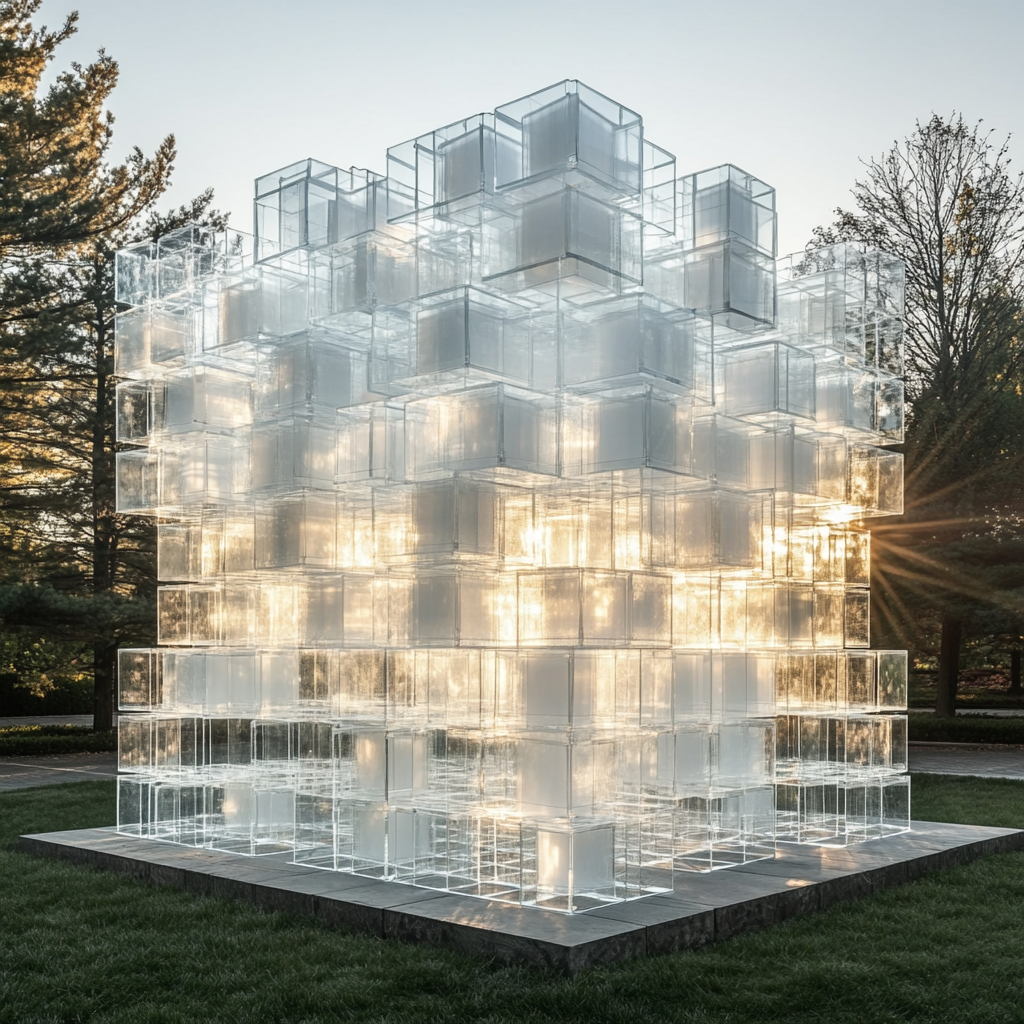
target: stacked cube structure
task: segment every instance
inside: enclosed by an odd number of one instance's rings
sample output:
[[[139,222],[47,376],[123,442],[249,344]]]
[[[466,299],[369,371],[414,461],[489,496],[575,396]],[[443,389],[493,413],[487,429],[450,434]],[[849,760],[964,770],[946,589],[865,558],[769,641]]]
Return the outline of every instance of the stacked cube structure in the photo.
[[[118,510],[158,517],[158,648],[120,651],[120,831],[248,855],[286,851],[305,864],[569,912],[672,888],[674,872],[713,869],[773,856],[778,841],[844,845],[909,829],[904,653],[869,649],[869,518],[902,511],[902,457],[884,448],[902,439],[902,266],[886,255],[843,246],[777,262],[774,190],[732,165],[677,178],[674,157],[645,139],[640,116],[577,82],[567,82],[389,149],[386,176],[307,160],[256,180],[255,237],[188,229],[117,254]]]

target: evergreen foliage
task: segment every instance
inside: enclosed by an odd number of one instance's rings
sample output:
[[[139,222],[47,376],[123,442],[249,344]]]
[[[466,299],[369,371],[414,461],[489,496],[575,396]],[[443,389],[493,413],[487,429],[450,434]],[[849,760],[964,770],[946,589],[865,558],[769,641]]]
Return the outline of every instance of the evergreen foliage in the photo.
[[[115,514],[114,487],[114,252],[132,240],[159,235],[195,219],[219,227],[225,218],[211,209],[211,190],[171,214],[158,215],[153,207],[169,184],[175,156],[175,139],[169,134],[149,158],[136,147],[121,164],[111,160],[113,116],[105,109],[118,78],[117,62],[101,51],[94,63],[61,72],[47,89],[42,78],[77,24],[73,13],[57,32],[32,25],[42,0],[0,1],[0,303],[0,561],[0,612],[5,628],[65,642],[87,643],[93,650],[95,728],[110,729],[113,713],[117,645],[149,642],[155,615],[154,528],[147,520]]]

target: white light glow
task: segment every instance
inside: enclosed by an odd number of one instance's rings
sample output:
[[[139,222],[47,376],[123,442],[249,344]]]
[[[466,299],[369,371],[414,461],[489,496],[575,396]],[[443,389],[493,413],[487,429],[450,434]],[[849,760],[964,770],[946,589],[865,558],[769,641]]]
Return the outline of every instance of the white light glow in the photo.
[[[570,81],[500,109],[501,140],[487,114],[389,150],[389,178],[305,161],[257,181],[256,220],[267,237],[214,239],[192,228],[118,253],[118,475],[118,510],[160,516],[158,648],[121,651],[119,830],[252,854],[291,849],[297,862],[572,912],[672,888],[674,874],[772,857],[778,840],[843,845],[907,829],[905,654],[869,650],[865,537],[850,523],[902,508],[902,462],[881,446],[899,441],[898,383],[831,328],[902,315],[902,267],[884,254],[837,247],[807,260],[776,260],[774,190],[730,165],[677,178],[673,158],[643,139],[639,115]]]

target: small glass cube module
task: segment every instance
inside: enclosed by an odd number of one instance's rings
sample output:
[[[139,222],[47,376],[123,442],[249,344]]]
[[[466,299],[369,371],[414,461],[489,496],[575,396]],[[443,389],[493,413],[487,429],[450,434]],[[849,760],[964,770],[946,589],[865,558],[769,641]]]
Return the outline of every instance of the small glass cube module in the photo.
[[[772,857],[779,842],[846,845],[909,829],[905,653],[870,649],[868,518],[902,511],[902,456],[883,447],[903,438],[903,267],[885,254],[841,246],[776,261],[775,190],[732,164],[679,177],[674,155],[645,139],[640,115],[578,82],[565,82],[390,148],[385,175],[305,160],[256,179],[253,236],[190,228],[117,254],[117,508],[158,517],[158,647],[120,651],[119,829],[127,834],[248,855],[287,851],[301,864],[570,913],[672,889],[676,872],[705,871]]]

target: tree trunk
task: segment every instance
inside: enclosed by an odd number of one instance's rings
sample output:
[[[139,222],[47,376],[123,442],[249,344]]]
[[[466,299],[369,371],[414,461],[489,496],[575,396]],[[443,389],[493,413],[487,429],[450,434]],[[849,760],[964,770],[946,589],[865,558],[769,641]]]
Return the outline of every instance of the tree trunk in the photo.
[[[113,487],[113,452],[110,436],[111,420],[108,340],[100,308],[95,337],[96,404],[92,427],[91,466],[92,502],[92,590],[96,596],[112,591],[116,572],[116,532],[114,528]],[[117,642],[112,622],[94,635],[94,731],[112,730],[115,704],[117,656]]]
[[[1021,658],[1022,652],[1020,648],[1016,648],[1011,651],[1010,684],[1009,694],[1013,696],[1020,696],[1022,692],[1021,677]]]
[[[936,715],[943,717],[953,717],[955,712],[962,630],[962,622],[958,619],[943,619],[942,623],[937,688]]]
[[[114,696],[116,688],[117,644],[103,644],[98,638],[94,650],[94,718],[93,727],[95,731],[108,731],[114,727]]]

